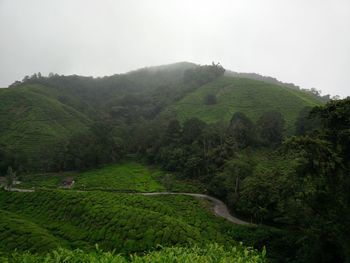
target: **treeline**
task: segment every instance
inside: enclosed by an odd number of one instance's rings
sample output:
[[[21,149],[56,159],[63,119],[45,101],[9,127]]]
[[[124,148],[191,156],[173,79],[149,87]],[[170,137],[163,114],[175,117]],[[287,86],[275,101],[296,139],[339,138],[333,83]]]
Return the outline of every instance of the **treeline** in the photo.
[[[142,129],[143,124],[157,118],[159,113],[166,107],[182,97],[190,91],[223,75],[225,70],[218,64],[200,66],[188,63],[174,64],[168,71],[157,71],[157,68],[140,70],[126,74],[100,78],[74,76],[62,76],[55,74],[44,76],[39,73],[27,76],[21,81],[16,82],[10,87],[15,88],[30,84],[45,86],[47,92],[61,103],[73,108],[82,113],[92,121],[87,131],[76,131],[70,137],[58,138],[52,138],[53,143],[43,146],[40,152],[32,155],[12,151],[10,147],[0,146],[0,175],[4,175],[9,165],[21,174],[39,170],[44,171],[61,171],[91,168],[120,160],[125,154],[130,152],[129,142],[133,141],[132,135],[134,130]]]
[[[165,169],[170,171],[177,172],[186,177],[203,179],[210,176],[229,159],[234,157],[239,150],[249,147],[258,147],[267,145],[272,148],[278,146],[282,141],[284,122],[282,115],[277,112],[267,112],[263,114],[255,125],[244,113],[236,112],[228,125],[222,122],[211,124],[207,124],[196,118],[189,119],[181,125],[178,120],[174,119],[167,123],[162,120],[144,125],[142,129],[136,129],[133,134],[133,142],[129,144],[140,157],[144,157],[151,163],[159,164]]]
[[[85,170],[91,168],[95,168],[108,163],[114,163],[123,158],[126,152],[125,143],[119,130],[110,123],[105,121],[99,121],[92,124],[87,132],[77,133],[67,140],[59,141],[51,147],[42,149],[42,153],[40,157],[41,170],[48,172],[79,170]]]
[[[78,170],[85,170],[91,168],[95,168],[108,163],[114,163],[122,159],[126,153],[126,146],[123,137],[123,132],[108,121],[96,121],[90,125],[87,131],[78,131],[70,137],[66,139],[62,139],[41,148],[38,156],[26,156],[21,153],[15,152],[4,146],[0,147],[0,176],[5,176],[9,167],[15,170],[20,177],[24,176],[32,171],[55,172]]]

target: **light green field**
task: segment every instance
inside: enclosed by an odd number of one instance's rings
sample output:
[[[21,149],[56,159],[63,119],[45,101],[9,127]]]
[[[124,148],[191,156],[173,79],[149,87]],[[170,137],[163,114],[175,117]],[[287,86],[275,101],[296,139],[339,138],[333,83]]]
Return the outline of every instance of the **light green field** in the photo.
[[[147,166],[134,162],[127,162],[119,164],[106,166],[102,168],[80,173],[76,176],[75,180],[76,182],[74,186],[75,188],[86,189],[98,189],[124,191],[133,191],[146,192],[163,191],[165,189],[156,179],[163,174],[160,170],[148,168]]]
[[[73,177],[75,181],[73,189],[98,190],[108,190],[122,192],[153,192],[160,191],[183,192],[201,193],[205,192],[205,187],[197,181],[181,180],[177,178],[175,174],[165,172],[155,167],[151,167],[137,162],[124,162],[117,164],[109,165],[101,168],[82,172],[70,172],[58,173],[36,174],[23,175],[21,179],[22,183],[15,187],[24,188],[43,188],[56,189],[62,186],[63,180],[68,177]]]
[[[68,177],[72,177],[74,178],[77,176],[78,172],[67,172],[63,173],[54,173],[40,174],[36,174],[22,175],[21,182],[21,184],[17,185],[16,186],[16,187],[21,188],[46,188],[55,189],[61,186],[64,179]]]
[[[208,123],[211,123],[220,120],[229,121],[235,112],[244,112],[251,120],[256,121],[265,111],[277,111],[281,113],[285,119],[287,132],[290,133],[294,131],[294,124],[300,110],[306,106],[315,106],[323,104],[314,97],[308,93],[277,85],[249,79],[239,78],[222,77],[217,80],[202,86],[186,96],[175,104],[169,107],[168,111],[174,114],[182,121],[191,118],[196,117]],[[217,103],[213,105],[205,105],[205,97],[209,94],[215,95],[217,99]]]

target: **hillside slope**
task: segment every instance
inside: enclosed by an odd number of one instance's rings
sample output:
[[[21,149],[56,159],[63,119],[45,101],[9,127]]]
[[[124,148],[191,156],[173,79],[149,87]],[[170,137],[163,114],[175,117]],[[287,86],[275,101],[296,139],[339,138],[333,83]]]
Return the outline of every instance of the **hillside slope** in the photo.
[[[265,111],[279,111],[285,119],[287,132],[292,133],[294,129],[294,124],[300,110],[304,107],[321,105],[321,102],[311,95],[305,92],[278,85],[250,79],[226,77],[222,77],[201,87],[190,93],[174,105],[171,106],[166,110],[182,121],[194,117],[196,117],[208,123],[214,122],[220,120],[229,121],[232,116],[235,112],[242,112],[255,122]],[[217,101],[215,104],[207,105],[204,99],[209,95],[215,95]]]
[[[211,66],[201,66],[191,63],[181,62],[173,64],[142,69],[123,74],[100,78],[84,77],[75,75],[69,76],[52,75],[48,77],[32,77],[9,88],[0,90],[0,149],[5,148],[16,155],[16,162],[28,167],[27,163],[38,164],[37,159],[52,145],[58,141],[68,141],[74,133],[87,131],[90,125],[96,121],[107,120],[119,127],[130,127],[162,116],[169,117],[174,115],[182,121],[195,117],[207,122],[213,122],[221,120],[228,121],[236,111],[241,111],[255,122],[263,112],[272,110],[281,112],[286,122],[286,129],[288,134],[293,133],[295,120],[303,107],[320,105],[322,101],[308,93],[281,85],[246,78],[210,76],[215,65]],[[217,104],[207,105],[204,101],[207,95],[215,95]]]
[[[33,193],[12,193],[0,191],[0,218],[2,213],[6,220],[0,225],[0,229],[7,229],[9,237],[13,239],[30,231],[34,231],[35,235],[42,237],[50,242],[50,246],[42,246],[42,252],[58,245],[63,246],[67,244],[74,248],[89,249],[98,243],[102,249],[128,253],[145,251],[155,249],[158,244],[164,246],[198,244],[204,244],[209,241],[224,245],[235,245],[237,240],[243,240],[248,245],[252,245],[251,236],[265,236],[267,230],[254,228],[248,228],[230,223],[224,219],[217,217],[208,209],[209,205],[207,201],[187,196],[147,196],[110,193],[99,191],[80,192],[76,191],[58,191],[37,191]],[[19,251],[28,249],[36,251],[37,247],[32,243],[18,243],[16,247]],[[12,249],[11,244],[6,243],[2,238],[0,242],[0,247],[8,250]],[[22,228],[15,232],[14,225],[22,220]]]
[[[44,87],[36,85],[30,85],[19,88],[4,89],[0,90],[0,120],[0,144],[4,145],[9,149],[18,154],[34,158],[46,147],[57,141],[68,137],[75,133],[86,129],[89,119],[81,113],[50,96],[49,91]]]

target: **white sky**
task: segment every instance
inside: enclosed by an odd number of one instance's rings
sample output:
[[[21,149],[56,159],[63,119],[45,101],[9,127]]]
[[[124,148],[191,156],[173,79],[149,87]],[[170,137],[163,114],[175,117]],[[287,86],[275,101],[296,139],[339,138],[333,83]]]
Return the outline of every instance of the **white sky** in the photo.
[[[0,0],[0,86],[6,86],[15,81],[39,71],[45,75],[49,73],[101,76],[124,72],[146,66],[165,64],[182,61],[208,64],[213,61],[221,63],[225,68],[242,72],[254,72],[275,77],[286,82],[292,82],[304,88],[314,87],[321,90],[326,94],[346,96],[350,95],[350,0],[160,0]]]

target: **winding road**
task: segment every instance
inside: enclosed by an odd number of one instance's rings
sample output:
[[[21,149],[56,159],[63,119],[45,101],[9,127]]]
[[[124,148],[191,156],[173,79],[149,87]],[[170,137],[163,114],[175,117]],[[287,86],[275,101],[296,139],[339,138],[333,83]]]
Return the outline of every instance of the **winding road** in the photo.
[[[209,200],[213,203],[214,213],[218,216],[226,219],[231,222],[240,225],[251,226],[255,226],[257,225],[242,220],[237,218],[230,214],[228,209],[226,205],[220,200],[216,198],[204,194],[188,193],[184,193],[164,192],[152,192],[148,193],[136,193],[147,196],[158,195],[185,195],[199,198],[203,198]]]

